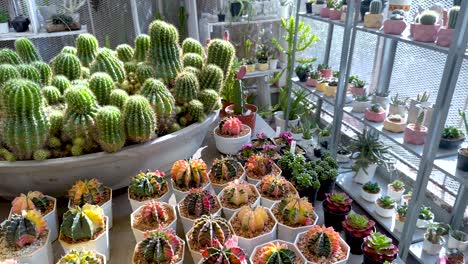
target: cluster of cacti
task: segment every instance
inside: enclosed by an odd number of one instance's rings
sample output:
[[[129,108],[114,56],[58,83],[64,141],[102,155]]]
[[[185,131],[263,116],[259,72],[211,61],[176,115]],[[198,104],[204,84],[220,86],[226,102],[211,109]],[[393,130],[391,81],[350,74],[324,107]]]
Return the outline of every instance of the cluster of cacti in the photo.
[[[84,241],[93,239],[96,234],[106,229],[105,217],[103,211],[100,206],[85,204],[81,208],[77,206],[74,208],[67,211],[63,216],[63,221],[60,228],[60,233],[62,237],[72,241],[72,242],[79,241]]]
[[[188,195],[185,197],[180,206],[182,208],[188,213],[188,217],[196,219],[203,215],[209,215],[216,212],[217,209],[219,209],[219,204],[216,197],[211,192],[207,190],[203,190],[199,188],[193,188],[195,189],[190,189]]]
[[[36,61],[31,64],[38,70],[40,77],[40,84],[43,85],[49,85],[52,79],[52,70],[50,66],[46,63],[42,61]]]
[[[294,195],[290,195],[277,204],[279,220],[283,223],[293,227],[300,226],[305,226],[314,224],[315,217],[314,212],[313,205],[305,198],[301,198]]]
[[[105,264],[101,262],[103,261],[103,260],[99,258],[95,251],[78,250],[72,249],[64,256],[59,260],[57,264]]]
[[[229,41],[218,39],[214,39],[209,43],[208,48],[207,60],[207,64],[214,64],[221,68],[224,74],[224,78],[226,79],[231,69],[235,56],[235,50],[233,45]]]
[[[16,67],[12,65],[8,64],[1,64],[0,67],[0,86],[3,86],[7,81],[11,79],[20,78],[20,74]]]
[[[141,208],[140,212],[141,220],[145,223],[151,226],[155,229],[162,227],[163,227],[163,224],[169,220],[169,214],[168,209],[165,204],[161,203],[152,200],[148,202]]]
[[[251,156],[247,161],[245,165],[246,172],[249,177],[257,178],[261,178],[266,175],[271,173],[272,172],[274,163],[273,160],[265,156],[256,154],[256,155]]]
[[[133,60],[137,62],[142,62],[146,60],[147,58],[148,52],[150,48],[150,37],[145,34],[141,34],[135,38],[135,47]]]
[[[174,163],[171,169],[171,177],[176,187],[184,191],[186,191],[192,188],[199,188],[208,182],[207,170],[208,171],[206,163],[200,159],[195,159],[193,160],[179,160]]]
[[[89,180],[78,180],[71,188],[68,192],[68,196],[70,200],[70,205],[75,206],[82,206],[85,204],[100,205],[104,203],[106,198],[106,189],[104,185],[96,179]]]
[[[289,194],[293,194],[295,192],[294,188],[291,183],[287,181],[284,177],[277,175],[267,175],[262,178],[258,187],[259,191],[262,195],[275,200],[279,200]]]
[[[36,83],[39,84],[41,83],[41,76],[39,72],[33,65],[29,64],[21,64],[17,66],[17,69],[20,74],[21,77],[25,79],[27,79]]]
[[[197,77],[192,73],[185,71],[179,74],[175,80],[175,86],[174,90],[175,96],[176,101],[180,104],[188,103],[192,100],[197,98],[199,91],[199,85]]]
[[[0,49],[0,64],[5,64],[18,65],[22,63],[23,63],[21,59],[18,54],[14,51],[10,49],[4,48],[5,49]]]
[[[114,152],[119,151],[123,147],[125,143],[126,137],[124,126],[123,119],[121,112],[117,107],[113,106],[104,106],[98,110],[96,118],[96,123],[98,142],[102,149],[107,152]]]
[[[130,141],[137,142],[144,142],[148,141],[152,139],[156,136],[155,132],[157,124],[156,116],[149,103],[147,99],[140,95],[134,95],[129,97],[124,105],[123,114],[124,126],[127,137]]]
[[[340,248],[339,240],[340,238],[338,233],[332,229],[334,228],[315,225],[305,234],[304,239],[306,239],[306,249],[310,255],[314,256],[318,258],[323,258],[328,259],[332,257]]]
[[[194,244],[195,249],[199,250],[214,246],[213,245],[214,241],[218,241],[219,243],[224,244],[228,240],[234,235],[234,231],[231,225],[224,218],[218,217],[214,217],[207,215],[203,215],[195,221],[191,233],[189,233],[189,238]]]
[[[50,200],[39,191],[33,191],[26,194],[22,193],[12,201],[12,207],[11,212],[14,214],[20,214],[24,210],[28,211],[29,210],[37,210],[43,213],[46,211],[52,201]]]
[[[270,264],[295,263],[296,257],[295,252],[289,249],[287,244],[282,244],[279,242],[271,242],[264,246],[259,249],[254,257],[256,264]]]
[[[238,174],[241,167],[237,160],[233,158],[228,156],[221,159],[215,159],[211,168],[210,173],[210,178],[215,181],[219,183],[219,182],[223,183],[231,181],[239,176]]]
[[[381,0],[372,0],[370,4],[370,9],[369,7],[370,14],[380,14],[382,11],[382,4]]]
[[[196,40],[192,38],[187,38],[183,41],[182,46],[182,51],[184,55],[190,53],[194,53],[199,55],[202,56],[204,52],[203,46]]]
[[[0,229],[0,234],[4,237],[4,241],[6,241],[6,245],[14,250],[24,247],[33,243],[42,237],[47,233],[47,225],[45,221],[41,215],[39,211],[33,210],[24,211],[20,214],[13,214],[6,220],[1,224]]]
[[[139,200],[144,200],[147,198],[154,197],[152,198],[160,197],[164,192],[168,190],[167,182],[166,182],[164,173],[157,170],[154,172],[150,172],[149,170],[145,172],[141,172],[131,179],[129,189],[130,197]]]
[[[163,82],[152,78],[145,81],[140,93],[143,96],[148,100],[150,104],[159,119],[160,118],[169,117],[173,111],[175,104],[175,100],[173,96],[170,92],[166,87]]]
[[[121,44],[116,47],[117,56],[123,63],[128,62],[132,60],[134,55],[134,50],[130,45],[126,44]]]
[[[266,208],[259,206],[252,208],[248,206],[243,206],[237,213],[235,221],[240,221],[241,235],[244,237],[253,237],[257,236],[264,231],[264,228],[268,221],[271,221],[270,216]]]
[[[22,37],[15,40],[15,49],[17,53],[21,59],[24,63],[31,63],[36,61],[40,61],[42,60],[34,44],[28,39],[23,37]]]
[[[455,28],[457,22],[458,16],[460,12],[460,7],[458,6],[453,6],[449,11],[449,17],[448,24],[448,28],[452,29],[456,29]]]
[[[234,117],[227,117],[220,121],[219,126],[219,131],[221,135],[232,136],[238,136],[241,132],[243,128],[243,124],[242,123],[238,118]]]
[[[104,72],[110,75],[114,82],[123,82],[125,78],[125,72],[123,64],[115,55],[112,50],[105,48],[101,48],[98,52],[94,60],[90,66],[90,73],[100,72]]]
[[[77,37],[76,42],[76,46],[77,52],[76,54],[84,67],[89,67],[95,58],[97,54],[99,46],[98,40],[92,35],[90,34],[81,34]]]
[[[256,196],[256,195],[249,184],[247,182],[235,180],[236,181],[229,182],[227,186],[224,189],[224,191],[222,199],[228,203],[228,204],[233,205],[237,207],[244,205],[248,205],[249,203],[249,198],[252,197]]]
[[[51,83],[51,85],[59,89],[62,94],[64,94],[67,89],[71,87],[71,83],[68,79],[68,78],[62,75],[55,75],[52,80]]]
[[[153,231],[142,241],[138,244],[137,249],[135,253],[134,260],[136,264],[135,259],[144,259],[148,263],[176,263],[184,256],[181,256],[181,252],[183,249],[184,244],[180,238],[176,236],[173,230],[166,230],[158,229],[160,230]]]
[[[183,66],[186,67],[193,67],[199,69],[201,69],[203,66],[203,59],[201,55],[193,53],[188,53],[183,55]]]

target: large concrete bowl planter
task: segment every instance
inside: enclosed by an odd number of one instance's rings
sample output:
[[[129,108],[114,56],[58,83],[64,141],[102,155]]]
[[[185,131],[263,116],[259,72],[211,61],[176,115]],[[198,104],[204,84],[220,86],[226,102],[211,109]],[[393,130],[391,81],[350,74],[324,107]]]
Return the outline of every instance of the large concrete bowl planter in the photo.
[[[287,249],[288,249],[294,252],[296,258],[294,263],[306,263],[306,259],[304,257],[298,249],[293,243],[286,241],[279,239],[272,241],[259,245],[254,248],[253,252],[250,257],[250,262],[253,264],[265,263],[263,262],[259,262],[256,256],[261,249],[271,243],[277,244],[278,243],[281,245],[287,245]]]
[[[129,178],[143,168],[157,168],[161,171],[169,171],[175,160],[190,158],[200,147],[211,125],[218,118],[218,111],[209,115],[204,122],[193,124],[176,132],[160,137],[145,143],[127,146],[115,153],[100,152],[81,156],[52,159],[44,161],[18,161],[14,162],[0,161],[0,196],[7,197],[13,197],[19,193],[24,193],[30,190],[37,190],[55,196],[65,195],[67,189],[78,180],[86,179],[92,176],[115,190],[128,186]]]
[[[35,250],[31,252],[28,252],[19,256],[11,257],[7,257],[7,259],[13,259],[13,258],[20,264],[53,264],[54,262],[54,258],[51,241],[50,234],[52,233],[48,232],[47,237],[43,240],[42,245],[41,245]],[[6,253],[2,252],[2,256],[4,254],[9,255]]]
[[[132,210],[132,212],[138,209],[139,207],[152,200],[160,202],[168,203],[171,196],[172,196],[172,192],[170,188],[169,189],[169,184],[167,184],[167,191],[162,195],[158,198],[154,198],[148,197],[147,199],[140,201],[133,199],[130,197],[130,193],[128,191],[128,199],[130,203]]]
[[[178,253],[177,252],[177,256],[180,256],[180,259],[176,261],[171,262],[169,263],[181,264],[186,263],[189,261],[185,262],[184,260],[185,252],[185,242],[184,240],[177,237],[179,240],[181,244],[181,250],[180,254]],[[141,242],[138,242],[135,246],[131,264],[138,264],[141,262],[136,262],[135,260],[135,256],[139,248],[139,246]]]
[[[277,203],[273,206],[272,211],[275,218],[278,223],[278,229],[277,238],[280,240],[289,242],[294,243],[295,240],[298,234],[304,232],[308,230],[317,223],[318,219],[318,216],[315,211],[313,211],[314,221],[309,225],[296,227],[292,227],[282,223],[281,219],[276,215],[275,211],[277,211],[277,207],[279,203]]]
[[[340,236],[339,239],[339,243],[341,247],[341,250],[344,251],[344,257],[342,260],[334,261],[327,261],[321,262],[319,263],[336,264],[344,264],[348,262],[349,257],[350,253],[350,249],[346,242]],[[309,264],[314,264],[317,262],[310,261],[306,256],[300,249],[299,244],[302,238],[307,232],[308,231],[306,231],[299,234],[298,235],[294,243],[295,245],[299,250],[302,256],[306,259],[306,263]]]
[[[108,225],[109,229],[111,229],[113,225],[113,220],[112,201],[112,189],[108,188],[110,189],[109,194],[110,192],[110,197],[108,201],[107,201],[101,205],[100,206],[104,212],[105,215],[108,219]],[[71,202],[69,199],[68,204],[68,209],[73,209],[75,206],[71,204]]]
[[[140,206],[138,209],[133,212],[130,216],[130,222],[133,234],[137,243],[143,240],[144,240],[144,236],[145,232],[152,231],[157,229],[159,228],[155,228],[150,230],[142,230],[136,227],[135,228],[136,217],[141,211],[142,210],[144,206]],[[168,223],[169,224],[163,225],[159,225],[160,228],[165,229],[171,229],[176,230],[177,218],[177,214],[175,209],[174,206],[164,202],[159,202],[162,203],[167,210],[168,208],[171,212],[173,220]]]
[[[236,212],[240,210],[240,208],[245,204],[241,204],[236,208],[234,208],[234,205],[228,206],[225,204],[228,203],[224,201],[224,195],[226,187],[222,189],[222,190],[218,195],[219,200],[221,204],[223,214],[225,219],[230,219]],[[259,194],[257,189],[256,188],[253,184],[248,184],[254,194],[256,198],[251,203],[247,204],[252,207],[256,207],[260,205],[260,194]]]

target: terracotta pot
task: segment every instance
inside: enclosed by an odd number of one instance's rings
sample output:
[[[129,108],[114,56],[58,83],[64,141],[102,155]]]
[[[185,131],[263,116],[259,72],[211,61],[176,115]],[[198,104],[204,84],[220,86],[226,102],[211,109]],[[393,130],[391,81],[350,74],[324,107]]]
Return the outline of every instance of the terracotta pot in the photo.
[[[327,78],[331,78],[332,76],[332,69],[319,69],[320,73],[321,71],[322,77],[322,78],[327,79]]]
[[[402,118],[400,122],[397,122],[389,120],[389,118],[386,118],[385,122],[384,120],[384,124],[383,128],[388,131],[395,133],[402,133],[405,131],[406,127],[406,120]]]
[[[440,28],[440,25],[429,25],[415,24],[414,27],[413,35],[413,39],[416,41],[423,42],[433,42],[437,39],[437,34]]]
[[[428,128],[424,126],[417,127],[416,124],[412,123],[408,124],[405,130],[404,135],[404,142],[409,144],[418,145],[422,145],[425,143],[428,131]]]
[[[338,10],[332,9],[330,9],[329,12],[329,18],[332,20],[340,20],[342,12]]]
[[[364,17],[364,26],[368,28],[378,28],[382,27],[383,19],[383,15],[381,14],[374,14],[366,13]]]
[[[441,27],[437,35],[437,39],[436,44],[439,46],[445,47],[449,47],[451,44],[453,36],[454,29],[447,28],[443,27],[442,29]]]
[[[395,20],[387,19],[389,20],[385,20],[383,26],[384,33],[389,34],[400,35],[403,33],[407,26],[407,23],[403,20]]]
[[[372,111],[368,108],[365,112],[365,119],[374,122],[381,122],[385,121],[386,116],[386,112],[384,111],[382,111],[377,113]]]
[[[235,105],[231,104],[225,109],[227,115],[236,117],[244,124],[245,124],[251,128],[253,134],[255,130],[256,116],[258,110],[257,106],[256,106],[252,104],[247,104],[245,105],[246,109],[250,110],[250,113],[246,115],[235,115],[233,110],[234,106]]]
[[[320,16],[324,18],[328,18],[329,17],[329,13],[330,9],[326,7],[325,7],[321,9],[320,12]]]
[[[306,85],[308,86],[315,87],[317,85],[318,81],[319,80],[315,79],[310,78],[306,81]]]

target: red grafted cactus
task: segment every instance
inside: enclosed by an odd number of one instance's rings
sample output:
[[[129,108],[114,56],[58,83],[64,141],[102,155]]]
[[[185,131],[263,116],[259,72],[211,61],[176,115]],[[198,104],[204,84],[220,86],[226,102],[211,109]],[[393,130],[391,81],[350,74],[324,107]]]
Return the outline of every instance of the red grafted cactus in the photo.
[[[231,136],[236,136],[240,134],[242,130],[243,126],[241,121],[238,118],[234,117],[229,117],[224,119],[220,122],[219,126],[221,133],[221,134]]]
[[[165,204],[153,201],[150,201],[145,204],[141,211],[141,215],[144,222],[150,225],[154,225],[158,227],[169,219],[168,210],[164,205]]]
[[[208,215],[215,212],[220,207],[214,195],[209,192],[211,191],[199,189],[191,189],[188,195],[184,199],[181,206],[185,207],[186,210],[189,215],[197,218],[203,215]]]
[[[205,249],[216,245],[216,243],[225,244],[225,242],[233,236],[234,232],[232,226],[223,218],[219,217],[215,217],[204,215],[195,221],[192,231],[189,235],[189,239],[193,242],[195,248],[192,249],[198,250]]]

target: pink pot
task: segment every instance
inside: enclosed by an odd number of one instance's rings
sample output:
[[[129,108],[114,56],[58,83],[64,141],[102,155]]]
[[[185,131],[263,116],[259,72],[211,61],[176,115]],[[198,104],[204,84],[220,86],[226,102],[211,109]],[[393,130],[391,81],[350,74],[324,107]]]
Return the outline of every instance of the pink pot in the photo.
[[[383,30],[384,28],[384,33],[388,34],[401,35],[404,30],[406,29],[407,25],[405,21],[401,20],[393,20],[387,19],[389,20],[385,20],[384,23]]]
[[[306,85],[308,86],[315,87],[317,85],[318,81],[317,79],[313,79],[309,78],[308,80],[307,78]]]
[[[413,35],[413,39],[416,41],[423,42],[433,42],[437,39],[437,34],[440,28],[440,25],[429,25],[415,24],[414,27]]]
[[[351,91],[352,95],[357,96],[361,96],[365,94],[366,89],[364,88],[358,88],[354,86],[351,86]]]
[[[409,124],[408,124],[405,130],[404,135],[404,142],[409,144],[418,145],[422,145],[425,143],[427,135],[427,131],[428,131],[427,127],[423,126],[418,127],[413,123]]]
[[[329,10],[329,18],[332,20],[340,20],[342,12],[334,9],[330,9],[332,10]]]
[[[372,111],[368,108],[365,112],[365,119],[372,122],[375,122],[379,123],[384,121],[386,117],[386,113],[387,112],[383,111],[377,113]]]
[[[442,27],[439,31],[437,35],[437,39],[436,44],[439,46],[445,47],[449,47],[451,45],[453,36],[454,29],[453,29]]]
[[[326,8],[322,8],[320,11],[320,16],[324,18],[328,18],[329,17],[330,9],[331,8],[324,7]]]
[[[413,37],[414,33],[414,29],[416,24],[414,23],[410,23],[410,37]]]
[[[318,70],[321,72],[322,76],[322,78],[326,78],[324,79],[331,78],[332,76],[332,69],[320,69],[322,70]]]

